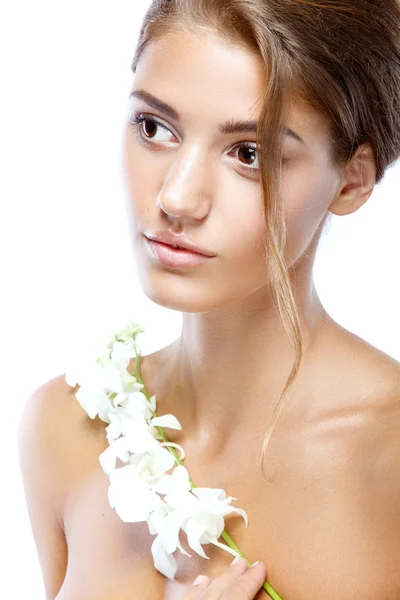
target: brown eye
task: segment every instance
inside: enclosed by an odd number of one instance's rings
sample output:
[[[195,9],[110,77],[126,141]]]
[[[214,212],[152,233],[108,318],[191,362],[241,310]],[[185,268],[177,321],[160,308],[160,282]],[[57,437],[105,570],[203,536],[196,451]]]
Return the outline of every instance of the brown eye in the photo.
[[[151,138],[156,134],[158,126],[159,126],[156,122],[150,119],[147,118],[142,120],[142,130],[146,136],[147,137]]]
[[[169,142],[168,135],[174,135],[166,127],[156,120],[143,114],[136,114],[130,116],[129,120],[129,124],[133,127],[137,134],[139,139],[140,139],[145,143],[152,143],[146,140],[152,140],[160,131],[161,139],[155,140],[163,142],[165,141]],[[166,138],[161,137],[164,134],[166,134]]]
[[[238,156],[240,161],[243,158],[244,161],[247,166],[252,166],[254,161],[256,157],[256,149],[251,147],[245,146],[243,146],[239,148]]]
[[[257,155],[257,149],[251,145],[247,143],[243,143],[233,148],[233,152],[237,157],[243,169],[249,172],[257,173],[259,170]]]

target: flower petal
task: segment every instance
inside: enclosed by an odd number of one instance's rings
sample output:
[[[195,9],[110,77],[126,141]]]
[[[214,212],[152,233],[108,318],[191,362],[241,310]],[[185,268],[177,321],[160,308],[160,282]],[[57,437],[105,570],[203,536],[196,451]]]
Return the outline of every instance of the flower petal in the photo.
[[[128,428],[128,424],[125,420],[124,427],[125,433],[124,437],[129,439],[129,446],[126,447],[133,453],[139,453],[150,452],[158,443],[153,436],[154,428],[148,426],[144,419],[141,420],[131,419]]]
[[[105,367],[103,373],[104,374],[105,388],[108,392],[118,393],[122,393],[124,391],[121,379],[121,372],[114,363],[111,363]]]
[[[166,494],[169,488],[171,475],[169,474],[164,474],[160,477],[149,481],[148,482],[149,487],[159,494]]]
[[[228,514],[232,512],[235,512],[242,516],[245,522],[245,526],[247,529],[248,525],[248,518],[247,514],[244,510],[239,508],[231,507],[231,509],[225,514]]]
[[[145,396],[142,392],[135,392],[127,394],[127,399],[124,403],[123,408],[124,412],[136,418],[140,417],[150,419],[152,415],[149,404]]]
[[[233,555],[234,557],[240,556],[239,553],[229,546],[225,544],[220,543],[217,539],[213,538],[210,537],[210,538],[209,542],[217,546]]]
[[[74,388],[75,388],[78,383],[80,375],[79,371],[76,367],[71,367],[66,371],[65,376],[65,380],[68,385]]]
[[[100,409],[98,415],[99,419],[107,423],[111,423],[111,421],[108,415],[109,415],[109,413],[105,412]]]
[[[115,341],[112,346],[112,354],[111,358],[114,363],[118,363],[124,369],[126,369],[130,361],[130,351],[128,347],[124,343],[120,341]]]
[[[152,535],[158,534],[162,527],[162,523],[165,518],[171,511],[170,507],[159,497],[159,503],[149,515],[147,519],[149,530]]]
[[[151,421],[152,426],[157,426],[166,427],[174,429],[181,430],[182,428],[179,422],[175,416],[171,414],[167,414],[162,416],[152,418]]]
[[[101,453],[99,457],[99,461],[104,471],[108,475],[115,469],[116,461],[116,456],[113,449],[110,445],[105,451]]]
[[[165,550],[163,546],[160,542],[158,535],[153,542],[151,547],[155,568],[164,575],[171,580],[174,580],[177,569],[177,565],[176,560],[172,554],[168,554]]]
[[[172,481],[174,488],[174,493],[182,493],[190,490],[191,488],[188,471],[183,465],[178,465],[174,470],[172,474]]]
[[[127,465],[113,470],[110,475],[111,484],[108,491],[108,495],[110,506],[115,509],[119,517],[125,522],[139,522],[146,521],[150,512],[157,503],[156,494],[150,490],[146,482],[137,475],[131,465]]]
[[[97,395],[95,391],[87,386],[81,386],[75,395],[76,398],[91,419],[95,418],[98,412],[97,399]]]
[[[149,401],[152,408],[155,413],[156,409],[156,395],[152,395],[154,396],[151,396]]]
[[[118,438],[121,434],[122,428],[121,423],[121,419],[119,415],[114,413],[114,414],[110,413],[109,415],[110,423],[105,429],[107,433],[107,439],[109,443]]]
[[[120,393],[116,394],[114,399],[112,401],[113,406],[116,408],[119,405],[117,404],[122,404],[123,401],[126,400],[127,396],[127,394],[123,393]]]
[[[159,537],[160,541],[166,550],[169,554],[174,552],[178,545],[179,532],[182,524],[186,517],[180,511],[174,510],[163,519],[159,533]]]
[[[187,523],[186,530],[188,541],[189,546],[202,557],[209,559],[209,558],[205,553],[200,543],[200,539],[202,535],[207,528],[207,525],[201,524],[193,518],[190,518]]]
[[[198,497],[203,504],[208,504],[217,505],[220,500],[221,492],[224,493],[224,490],[213,488],[197,487],[193,489],[193,493]]]

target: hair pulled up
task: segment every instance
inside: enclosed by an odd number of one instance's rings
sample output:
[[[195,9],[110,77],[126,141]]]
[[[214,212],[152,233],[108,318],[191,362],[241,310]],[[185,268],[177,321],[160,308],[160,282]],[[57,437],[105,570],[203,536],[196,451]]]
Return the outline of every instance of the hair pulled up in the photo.
[[[284,136],[282,124],[287,118],[290,102],[294,98],[317,111],[325,118],[331,140],[331,159],[335,166],[343,169],[360,145],[369,143],[374,151],[376,166],[376,184],[381,181],[386,171],[400,156],[400,0],[153,0],[144,18],[132,65],[133,73],[146,46],[168,32],[183,31],[209,34],[216,33],[229,43],[238,44],[258,53],[265,69],[267,83],[261,107],[257,139],[266,234],[265,242],[267,276],[273,300],[295,354],[294,364],[275,408],[262,445],[262,471],[264,476],[264,456],[273,430],[298,372],[303,354],[303,340],[291,277],[292,273],[284,259],[286,236],[282,196],[281,166]]]

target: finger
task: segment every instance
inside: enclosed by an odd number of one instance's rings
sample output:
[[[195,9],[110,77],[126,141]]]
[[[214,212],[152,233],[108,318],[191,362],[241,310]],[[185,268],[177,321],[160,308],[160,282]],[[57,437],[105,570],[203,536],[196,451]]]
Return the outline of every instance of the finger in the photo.
[[[223,600],[253,600],[256,594],[264,583],[266,574],[266,567],[263,562],[258,562],[245,571],[242,575],[235,579],[229,587],[224,590],[220,597]]]
[[[240,558],[236,564],[231,564],[223,573],[213,580],[200,597],[200,600],[216,600],[220,598],[222,592],[226,589],[239,577],[248,569],[247,563],[244,558]]]
[[[183,600],[198,600],[210,584],[211,580],[208,576],[200,575],[193,583],[191,588],[184,597]]]

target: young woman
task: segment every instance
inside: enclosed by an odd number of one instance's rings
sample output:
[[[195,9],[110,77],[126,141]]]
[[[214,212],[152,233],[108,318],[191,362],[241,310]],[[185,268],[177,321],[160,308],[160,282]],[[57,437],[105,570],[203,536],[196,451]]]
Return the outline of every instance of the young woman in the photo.
[[[223,488],[250,517],[247,530],[240,519],[226,517],[226,529],[247,558],[261,563],[249,569],[243,559],[230,568],[231,557],[216,546],[206,546],[209,559],[180,554],[174,582],[155,570],[150,549],[153,540],[145,523],[123,523],[107,502],[108,480],[98,462],[107,444],[104,421],[88,419],[62,375],[42,385],[28,400],[20,426],[20,458],[31,521],[49,600],[167,599],[266,598],[264,578],[285,600],[400,599],[400,363],[337,324],[322,307],[313,282],[312,269],[318,243],[330,214],[349,215],[364,205],[389,166],[400,156],[400,6],[397,0],[197,0],[155,0],[146,14],[132,67],[134,74],[125,139],[125,168],[128,193],[127,212],[141,284],[151,301],[183,313],[183,333],[177,341],[139,361],[145,388],[157,397],[159,414],[173,413],[183,426],[168,437],[186,450],[185,465],[197,486]],[[199,574],[206,576],[202,583],[191,587]]]

